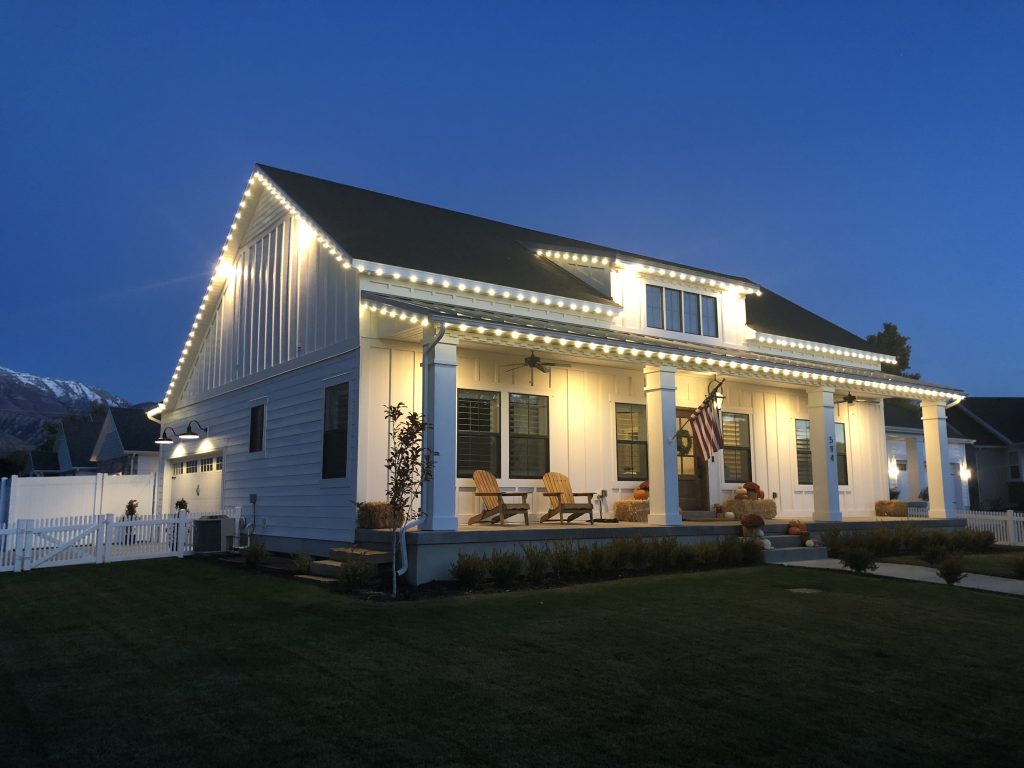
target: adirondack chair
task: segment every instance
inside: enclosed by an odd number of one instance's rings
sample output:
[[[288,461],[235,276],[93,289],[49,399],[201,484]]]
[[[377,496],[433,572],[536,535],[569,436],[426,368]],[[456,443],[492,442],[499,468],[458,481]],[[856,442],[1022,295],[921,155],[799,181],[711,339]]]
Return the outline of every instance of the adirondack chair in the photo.
[[[473,473],[473,478],[476,488],[476,497],[481,498],[484,506],[484,511],[469,518],[468,524],[487,522],[492,524],[497,523],[502,526],[506,518],[520,514],[524,516],[525,524],[529,526],[529,505],[526,500],[528,493],[508,492],[501,491],[493,474],[485,470],[478,470]],[[506,503],[504,497],[520,497],[521,501],[517,503]]]
[[[541,518],[540,523],[557,517],[560,523],[570,522],[580,516],[589,514],[591,526],[594,522],[593,513],[593,498],[596,494],[592,492],[586,493],[574,493],[568,478],[561,473],[550,472],[544,475],[543,480],[547,490],[545,494],[551,503],[551,509]],[[576,502],[577,497],[586,497],[586,502]]]

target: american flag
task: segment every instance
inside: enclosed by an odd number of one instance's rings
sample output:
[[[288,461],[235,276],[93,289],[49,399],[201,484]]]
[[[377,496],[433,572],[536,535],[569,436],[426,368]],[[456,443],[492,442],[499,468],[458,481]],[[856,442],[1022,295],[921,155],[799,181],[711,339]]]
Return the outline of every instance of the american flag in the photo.
[[[714,453],[724,447],[724,442],[720,422],[719,424],[717,409],[709,403],[695,411],[691,417],[691,422],[696,443],[702,457],[705,461],[709,460]]]

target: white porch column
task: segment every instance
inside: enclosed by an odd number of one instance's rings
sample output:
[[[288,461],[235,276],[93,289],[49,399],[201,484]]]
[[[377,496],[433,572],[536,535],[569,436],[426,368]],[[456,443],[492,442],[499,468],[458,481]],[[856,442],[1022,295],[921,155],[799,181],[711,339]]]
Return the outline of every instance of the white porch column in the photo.
[[[810,428],[814,510],[813,519],[819,521],[841,521],[842,517],[839,504],[834,408],[834,391],[828,388],[808,390],[808,405]]]
[[[929,517],[945,518],[955,516],[954,501],[955,497],[949,472],[950,454],[947,436],[946,410],[943,404],[921,402],[921,407],[925,452],[926,475],[929,501]]]
[[[918,440],[916,436],[905,438],[907,471],[907,482],[908,500],[917,500],[921,490],[920,471],[921,466],[918,449]]]
[[[425,521],[421,527],[426,530],[456,530],[458,526],[456,511],[456,410],[457,406],[456,367],[457,340],[446,336],[431,348],[431,344],[436,336],[429,327],[424,334],[423,377],[423,408],[425,421],[431,425],[424,437],[424,448],[435,456],[432,480],[424,483],[423,494]]]
[[[676,443],[674,439],[676,419],[676,402],[675,369],[670,367],[644,366],[647,428],[648,436],[648,473],[650,489],[650,507],[649,522],[658,525],[680,525],[678,480]]]

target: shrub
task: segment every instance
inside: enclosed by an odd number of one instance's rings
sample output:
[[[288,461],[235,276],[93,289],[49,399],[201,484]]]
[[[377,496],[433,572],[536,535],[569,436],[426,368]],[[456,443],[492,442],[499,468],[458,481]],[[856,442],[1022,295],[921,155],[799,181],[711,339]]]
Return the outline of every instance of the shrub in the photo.
[[[667,537],[650,540],[648,547],[649,558],[652,569],[659,571],[670,570],[676,567],[679,559],[679,552],[680,546],[676,539]]]
[[[577,572],[577,560],[575,547],[571,541],[559,541],[554,543],[550,551],[550,562],[555,578],[560,580],[569,578]]]
[[[949,534],[949,539],[951,548],[959,552],[976,553],[985,551],[993,546],[995,542],[995,537],[993,533],[986,531],[978,531],[967,529],[960,529]]]
[[[482,556],[474,554],[460,553],[457,560],[451,567],[451,573],[453,577],[463,588],[471,590],[477,588],[483,582],[487,572],[487,565],[485,560]]]
[[[755,564],[761,561],[761,549],[757,542],[749,540],[743,540],[740,542],[741,550],[741,560],[742,564],[747,565]]]
[[[827,549],[830,557],[837,558],[841,556],[845,541],[842,531],[836,528],[828,528],[823,531],[821,535],[822,542]]]
[[[676,563],[675,567],[679,570],[690,571],[695,570],[699,567],[696,548],[690,545],[679,545],[677,552]]]
[[[608,546],[608,556],[610,560],[611,567],[621,569],[636,568],[636,542],[642,542],[642,539],[636,538],[616,538]]]
[[[851,547],[846,549],[841,559],[841,562],[843,566],[857,573],[863,573],[877,569],[877,565],[874,553],[869,549],[865,547]]]
[[[268,554],[263,543],[253,543],[241,551],[246,566],[252,568],[256,567],[268,560]]]
[[[964,571],[964,562],[962,556],[955,554],[948,554],[938,565],[937,574],[945,580],[948,585],[954,585],[963,579],[967,575]]]
[[[938,566],[941,561],[947,557],[950,553],[948,546],[941,543],[928,543],[923,546],[921,550],[921,557],[925,562],[934,567]]]
[[[743,553],[742,544],[739,538],[729,538],[718,542],[718,565],[721,567],[728,567],[740,565],[743,561]]]
[[[702,542],[693,547],[694,553],[694,566],[700,570],[712,569],[718,566],[721,552],[718,542],[714,541]]]
[[[542,582],[548,573],[550,566],[550,555],[547,549],[543,547],[536,547],[531,545],[522,547],[526,578],[531,584],[538,584]]]
[[[296,553],[292,559],[296,569],[299,573],[306,574],[310,572],[312,561],[311,556],[305,553]]]
[[[1024,556],[1019,556],[1012,561],[1012,567],[1014,575],[1018,578],[1024,579]]]
[[[351,592],[370,587],[378,573],[375,566],[363,559],[344,560],[340,565],[338,576],[338,586],[342,591]]]
[[[595,578],[609,574],[614,568],[611,549],[608,545],[595,545],[591,546],[583,546],[577,549],[576,554],[577,567],[579,572],[588,577]]]
[[[493,551],[486,561],[486,569],[499,587],[506,587],[514,584],[521,574],[523,569],[523,562],[519,555],[513,551]]]

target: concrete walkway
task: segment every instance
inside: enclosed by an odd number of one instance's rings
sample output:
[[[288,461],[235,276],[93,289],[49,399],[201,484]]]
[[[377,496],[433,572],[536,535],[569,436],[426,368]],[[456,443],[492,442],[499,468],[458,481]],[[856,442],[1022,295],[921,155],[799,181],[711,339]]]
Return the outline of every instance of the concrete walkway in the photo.
[[[998,577],[973,573],[969,573],[956,586],[985,591],[1018,596],[1024,596],[1024,580]],[[936,573],[936,569],[929,567],[900,564],[884,563],[879,562],[877,570],[869,573],[876,575],[891,578],[945,585],[945,581]],[[847,571],[835,557],[820,560],[800,561],[783,564],[788,567],[793,567]]]

